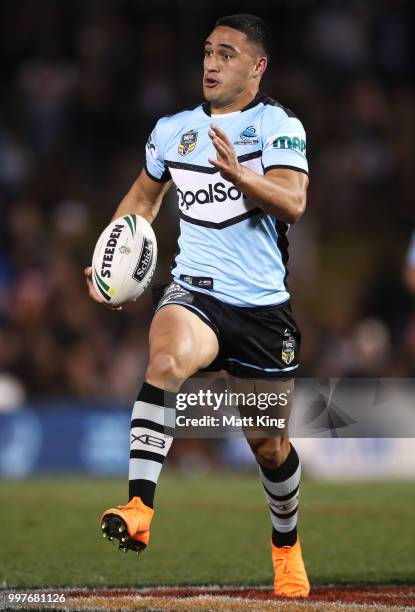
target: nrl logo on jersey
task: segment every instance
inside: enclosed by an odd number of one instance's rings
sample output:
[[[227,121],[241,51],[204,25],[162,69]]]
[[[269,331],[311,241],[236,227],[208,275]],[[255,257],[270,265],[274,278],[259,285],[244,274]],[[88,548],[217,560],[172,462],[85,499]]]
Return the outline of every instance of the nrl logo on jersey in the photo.
[[[194,130],[190,130],[181,136],[180,143],[178,147],[178,153],[183,156],[188,154],[192,152],[195,148],[197,142],[197,138],[198,132]]]
[[[242,131],[239,137],[241,139],[234,142],[235,145],[240,145],[257,144],[259,141],[256,132],[256,128],[253,126],[249,126]]]
[[[290,365],[294,359],[295,355],[295,340],[293,336],[291,336],[288,330],[285,330],[284,335],[287,338],[283,342],[282,347],[282,351],[281,356],[282,360],[285,364]]]

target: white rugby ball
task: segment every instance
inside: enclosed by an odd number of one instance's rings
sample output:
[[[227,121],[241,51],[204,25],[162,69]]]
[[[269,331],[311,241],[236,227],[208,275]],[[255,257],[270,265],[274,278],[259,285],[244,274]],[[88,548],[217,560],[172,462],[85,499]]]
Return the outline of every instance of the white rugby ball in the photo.
[[[117,306],[133,301],[142,294],[150,282],[155,270],[157,259],[157,243],[153,229],[146,219],[139,215],[129,214],[114,220],[105,228],[99,238],[94,251],[92,262],[92,278],[95,291],[103,298],[106,303]]]

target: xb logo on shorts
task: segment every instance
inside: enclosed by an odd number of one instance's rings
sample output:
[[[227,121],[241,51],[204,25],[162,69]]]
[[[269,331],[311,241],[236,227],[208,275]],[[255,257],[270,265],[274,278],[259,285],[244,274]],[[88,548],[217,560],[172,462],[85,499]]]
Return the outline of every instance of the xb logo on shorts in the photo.
[[[178,148],[178,153],[183,156],[187,155],[187,154],[192,152],[195,148],[197,142],[197,138],[198,132],[194,130],[190,130],[181,136],[180,142]]]
[[[284,334],[285,338],[282,345],[282,350],[281,357],[283,362],[288,365],[291,364],[294,359],[295,355],[295,339],[286,328]]]

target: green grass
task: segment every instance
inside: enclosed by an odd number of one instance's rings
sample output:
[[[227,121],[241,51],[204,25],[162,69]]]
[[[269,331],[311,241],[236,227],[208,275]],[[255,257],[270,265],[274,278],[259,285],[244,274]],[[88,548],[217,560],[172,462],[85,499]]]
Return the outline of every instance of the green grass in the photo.
[[[101,512],[108,507],[125,502],[126,481],[65,477],[0,483],[0,519],[2,527],[0,546],[0,587],[28,587],[78,585],[87,586],[209,583],[272,584],[272,572],[269,546],[270,522],[261,487],[256,474],[212,476],[190,479],[164,472],[157,493],[157,510],[153,521],[151,546],[139,557],[131,553],[124,555],[100,536],[98,521]],[[340,484],[305,481],[301,490],[300,530],[306,563],[313,583],[342,582],[413,582],[415,575],[415,488],[413,483],[395,482],[357,483]]]

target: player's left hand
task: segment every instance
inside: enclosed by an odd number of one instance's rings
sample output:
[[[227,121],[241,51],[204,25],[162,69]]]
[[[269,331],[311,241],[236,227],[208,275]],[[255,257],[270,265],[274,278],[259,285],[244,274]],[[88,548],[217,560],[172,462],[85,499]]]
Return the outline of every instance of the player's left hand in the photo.
[[[235,185],[239,182],[242,176],[242,166],[239,162],[233,145],[223,131],[219,127],[214,124],[211,124],[211,129],[208,134],[217,152],[217,159],[208,158],[208,161],[214,166],[219,169],[220,174],[225,180],[229,181]]]

